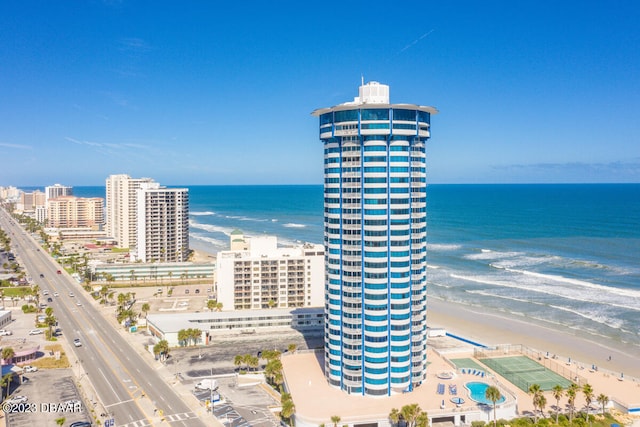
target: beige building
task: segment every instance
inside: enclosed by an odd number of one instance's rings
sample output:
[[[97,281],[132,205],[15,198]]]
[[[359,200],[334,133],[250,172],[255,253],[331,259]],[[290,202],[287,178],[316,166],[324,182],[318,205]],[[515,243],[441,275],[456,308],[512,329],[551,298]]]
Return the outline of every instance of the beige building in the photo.
[[[17,211],[27,213],[35,213],[37,207],[44,207],[46,204],[46,197],[44,192],[36,190],[31,193],[21,192],[20,194],[16,208]]]
[[[324,249],[322,245],[308,244],[292,247],[278,247],[276,237],[272,236],[246,238],[236,230],[231,236],[231,247],[239,249],[218,252],[217,295],[218,301],[222,303],[225,310],[309,307],[322,307],[324,303]]]
[[[137,215],[136,192],[143,183],[150,183],[155,182],[150,178],[143,178],[135,179],[123,174],[109,176],[106,180],[106,229],[108,236],[112,237],[116,240],[119,247],[126,248],[135,248],[137,236]]]
[[[171,262],[183,262],[187,260],[189,253],[189,205],[188,188],[167,188],[155,183],[141,183],[140,188],[136,191],[137,205],[137,222],[136,255],[137,259],[143,262],[149,262],[158,261],[162,263]]]
[[[95,230],[99,230],[104,223],[104,208],[103,210],[104,199],[100,198],[81,198],[73,196],[60,196],[62,197],[52,198],[48,200],[47,226],[57,228],[89,228]]]

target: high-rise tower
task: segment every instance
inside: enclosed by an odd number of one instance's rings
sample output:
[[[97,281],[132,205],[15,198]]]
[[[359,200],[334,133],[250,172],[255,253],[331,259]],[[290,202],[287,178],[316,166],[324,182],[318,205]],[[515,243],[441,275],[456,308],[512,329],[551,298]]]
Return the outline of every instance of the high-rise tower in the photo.
[[[350,393],[377,396],[412,390],[424,380],[426,364],[426,142],[430,135],[430,116],[437,113],[436,108],[409,104],[389,104],[389,86],[372,82],[362,85],[354,101],[332,107],[315,110],[312,114],[320,118],[320,138],[324,144],[324,233],[326,278],[325,287],[325,373],[329,383]]]

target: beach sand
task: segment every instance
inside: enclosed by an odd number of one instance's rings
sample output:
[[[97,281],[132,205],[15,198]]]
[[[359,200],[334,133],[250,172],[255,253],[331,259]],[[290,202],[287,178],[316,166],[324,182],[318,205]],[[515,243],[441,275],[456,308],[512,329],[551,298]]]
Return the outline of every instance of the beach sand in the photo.
[[[521,344],[540,351],[544,354],[557,355],[562,362],[570,360],[580,363],[587,368],[596,365],[600,371],[606,370],[618,375],[623,372],[625,376],[640,378],[640,354],[636,349],[619,346],[607,346],[590,338],[582,337],[579,332],[568,328],[560,329],[554,325],[544,326],[533,323],[525,317],[517,318],[503,314],[484,311],[480,308],[430,298],[427,303],[428,309],[427,314],[428,326],[432,328],[444,328],[448,332],[489,346],[501,344]]]

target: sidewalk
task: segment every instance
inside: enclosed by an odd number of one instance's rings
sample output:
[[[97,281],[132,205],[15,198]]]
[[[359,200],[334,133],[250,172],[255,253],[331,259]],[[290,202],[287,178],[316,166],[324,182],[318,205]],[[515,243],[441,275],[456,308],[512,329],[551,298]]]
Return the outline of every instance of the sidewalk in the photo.
[[[205,406],[191,393],[191,389],[180,382],[175,375],[170,372],[166,365],[156,360],[153,354],[145,350],[145,345],[149,339],[148,336],[138,333],[129,333],[122,326],[118,324],[113,313],[113,308],[102,306],[96,302],[94,303],[105,319],[107,319],[126,341],[130,343],[133,350],[139,354],[151,368],[155,370],[162,379],[178,394],[181,399],[195,414],[199,419],[204,421],[213,426],[220,427],[225,426],[211,414],[207,412]],[[165,419],[172,414],[166,414],[160,415],[162,409],[155,406],[153,401],[140,389],[140,394],[136,399],[139,405],[144,412],[146,416],[155,426],[170,425],[170,421]]]

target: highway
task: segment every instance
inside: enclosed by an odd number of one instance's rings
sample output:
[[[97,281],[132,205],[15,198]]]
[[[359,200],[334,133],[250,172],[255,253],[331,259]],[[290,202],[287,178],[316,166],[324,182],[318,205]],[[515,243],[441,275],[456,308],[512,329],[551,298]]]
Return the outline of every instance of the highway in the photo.
[[[0,225],[11,238],[12,249],[22,263],[28,274],[40,287],[41,291],[47,289],[53,301],[49,304],[53,309],[64,336],[71,343],[76,338],[81,339],[82,347],[71,346],[83,371],[91,381],[100,401],[118,426],[144,427],[154,425],[159,419],[160,410],[171,426],[197,427],[205,425],[174,391],[119,333],[110,322],[103,318],[80,285],[64,272],[57,274],[62,269],[19,224],[15,223],[5,210],[0,207]],[[58,291],[58,298],[52,295]]]

